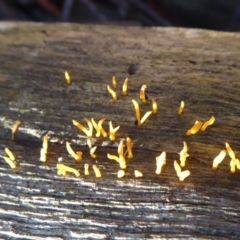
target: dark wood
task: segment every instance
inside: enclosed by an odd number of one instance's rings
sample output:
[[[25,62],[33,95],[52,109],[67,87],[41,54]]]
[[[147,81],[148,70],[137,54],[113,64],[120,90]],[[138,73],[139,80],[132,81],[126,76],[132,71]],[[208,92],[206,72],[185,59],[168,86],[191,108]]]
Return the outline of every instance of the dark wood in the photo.
[[[18,157],[18,167],[14,171],[1,159],[0,164],[0,236],[4,239],[13,239],[18,237],[24,239],[88,239],[104,239],[184,238],[191,237],[208,239],[219,238],[240,238],[240,217],[239,213],[240,193],[240,176],[239,171],[234,174],[229,173],[229,156],[224,160],[217,172],[211,169],[212,160],[225,146],[225,142],[229,142],[238,157],[240,153],[239,128],[240,124],[239,111],[240,101],[239,96],[240,78],[239,61],[240,35],[236,34],[192,29],[119,27],[66,24],[0,23],[0,155],[4,155],[4,148],[9,147]],[[84,124],[84,119],[93,117],[97,120],[103,117],[108,118],[103,127],[108,130],[108,121],[112,120],[114,126],[121,125],[115,143],[102,138],[92,140],[97,147],[97,159],[91,159],[84,135],[71,123],[73,118]],[[151,116],[141,128],[136,127],[132,99],[139,100],[139,90],[143,83],[147,85],[146,91],[149,98],[157,98],[160,112]],[[134,140],[134,160],[129,160],[125,178],[117,179],[118,164],[107,159],[107,153],[116,153],[119,140],[128,136]],[[183,140],[188,143],[190,156],[186,167],[192,174],[181,184],[174,171],[173,164],[183,146]],[[189,137],[185,133],[196,120],[207,121],[213,114],[216,118],[215,124],[205,131]],[[56,165],[59,157],[63,157],[63,163],[80,169],[81,177],[77,178],[70,174],[65,177],[57,176]],[[83,151],[83,161],[76,162],[68,156],[65,147],[65,140],[71,141],[73,148]],[[50,137],[48,160],[45,164],[39,161],[43,135],[48,132]],[[159,177],[155,173],[155,157],[163,151],[167,151],[167,163]],[[106,87],[110,83],[113,75],[117,76],[119,101],[113,103]],[[98,180],[90,167],[91,176],[84,176],[83,163],[98,164],[103,176]],[[125,97],[121,96],[121,85],[126,77],[129,77],[129,94]],[[11,139],[11,128],[18,119],[22,123],[13,142]],[[71,86],[65,84],[64,71],[68,70],[73,82]],[[178,117],[177,112],[181,100],[185,101],[186,106],[183,114]],[[138,67],[135,75],[128,75],[130,63]],[[136,179],[133,173],[135,169],[142,171],[144,176],[140,179]],[[142,114],[151,109],[151,105],[141,105]]]

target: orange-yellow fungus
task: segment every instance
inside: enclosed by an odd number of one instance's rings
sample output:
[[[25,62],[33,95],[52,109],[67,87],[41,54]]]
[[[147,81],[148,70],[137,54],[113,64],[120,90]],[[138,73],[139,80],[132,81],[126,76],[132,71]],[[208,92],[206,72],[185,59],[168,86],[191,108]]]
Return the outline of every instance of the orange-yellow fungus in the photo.
[[[90,137],[88,137],[87,140],[87,144],[90,150],[92,147],[92,142]]]
[[[153,108],[152,113],[155,114],[156,114],[158,110],[158,108],[157,103],[155,99],[152,99],[152,110]]]
[[[122,139],[119,144],[118,147],[118,155],[120,156],[124,156],[124,147],[125,147],[124,143],[124,139]]]
[[[98,128],[99,128],[101,133],[103,137],[107,137],[107,133],[105,131],[102,126],[103,122],[107,119],[105,118],[101,118],[103,119],[99,120],[98,124]]]
[[[88,132],[90,131],[78,122],[74,120],[72,120],[73,124],[79,129],[85,133],[88,137],[92,137],[91,136],[92,133],[90,132]]]
[[[235,173],[236,169],[237,166],[238,168],[239,164],[239,160],[237,159],[231,159],[230,164],[230,171],[231,173]]]
[[[178,177],[180,176],[181,172],[181,168],[177,161],[175,159],[174,164],[174,168],[176,172]]]
[[[208,126],[212,125],[215,121],[215,117],[213,115],[209,120],[204,123],[201,128],[201,131],[205,131]]]
[[[134,174],[136,178],[140,177],[144,177],[143,176],[142,172],[141,172],[137,170],[136,171],[135,169]]]
[[[120,157],[114,155],[108,154],[107,155],[108,159],[114,160],[119,163],[120,167],[120,168],[125,169],[126,167],[126,162],[124,156],[120,156]]]
[[[85,163],[87,164],[84,164],[84,171],[85,175],[89,175],[89,164]]]
[[[60,168],[57,172],[58,175],[61,175],[65,176],[66,175],[66,171],[61,169]]]
[[[192,135],[197,133],[200,129],[203,123],[198,121],[196,121],[193,127],[187,131],[186,135]]]
[[[118,130],[119,130],[120,126],[119,126],[115,128],[113,128],[112,121],[110,121],[109,124],[109,136],[110,140],[113,140],[111,141],[115,140],[115,135]]]
[[[93,169],[97,178],[100,178],[101,177],[101,173],[99,169],[96,165],[93,165]]]
[[[185,103],[183,102],[185,101],[181,101],[180,106],[178,111],[178,115],[181,115],[183,111]]]
[[[136,100],[132,100],[132,102],[134,105],[136,115],[137,125],[138,126],[139,126],[141,125],[140,120],[141,120],[140,117],[141,119],[140,114],[140,110],[139,105]]]
[[[147,97],[145,93],[145,89],[148,87],[146,85],[142,85],[141,89],[140,90],[140,99],[141,99],[143,103],[147,103]]]
[[[157,174],[161,174],[162,168],[164,164],[165,166],[166,162],[166,153],[165,151],[163,152],[158,156],[156,158],[156,169],[155,173]]]
[[[188,170],[184,170],[186,171],[182,171],[180,174],[179,179],[180,181],[184,181],[184,179],[190,175],[190,171]]]
[[[111,88],[108,84],[107,88],[110,94],[112,95],[113,101],[117,101],[117,95],[115,91],[111,89]]]
[[[14,169],[16,168],[16,164],[8,157],[7,156],[3,156],[4,160],[8,163],[11,168]]]
[[[67,84],[71,85],[69,84],[73,83],[71,81],[71,79],[67,71],[65,71],[65,77]]]
[[[80,152],[75,153],[71,146],[69,142],[67,140],[66,144],[66,148],[69,154],[76,160],[78,160],[76,161],[82,160],[82,152],[78,151]]]
[[[41,148],[40,153],[40,161],[45,162],[46,162],[46,152],[44,148]]]
[[[124,177],[125,173],[125,171],[123,170],[119,170],[117,174],[117,177],[120,178]]]
[[[117,86],[116,77],[114,75],[112,78],[112,83],[115,89]]]
[[[122,89],[122,94],[123,96],[127,95],[128,85],[128,78],[126,78],[123,84]]]
[[[14,125],[12,129],[12,140],[16,139],[15,138],[15,135],[18,129],[21,124],[20,120],[19,122],[18,120]]]
[[[226,155],[226,150],[222,150],[219,154],[219,155],[214,158],[212,166],[212,170],[213,168],[214,170],[218,168],[218,166],[224,159]]]
[[[226,141],[225,145],[228,153],[231,159],[235,159],[235,154],[228,143]]]
[[[132,148],[133,146],[131,138],[127,137],[126,139],[127,143],[127,150],[128,156],[126,157],[130,158],[133,158]]]
[[[92,124],[96,131],[96,137],[100,137],[101,133],[100,129],[98,125],[92,117],[91,120]]]
[[[61,163],[58,163],[56,166],[58,167],[56,168],[62,172],[66,171],[64,172],[70,172],[74,174],[75,174],[76,177],[79,177],[80,175],[79,171],[71,167],[69,167]]]
[[[43,138],[43,145],[42,145],[45,152],[47,153],[48,145],[48,134],[46,134]]]
[[[114,160],[118,162],[119,164],[119,157],[115,156],[116,155],[107,154],[108,159]]]
[[[92,158],[96,158],[97,157],[96,154],[94,154],[96,150],[97,146],[94,147],[90,149],[90,154]]]
[[[9,150],[11,149],[5,148],[5,151],[9,158],[13,161],[15,161],[15,159],[16,159],[14,154]]]
[[[186,162],[186,158],[189,157],[189,153],[188,155],[187,150],[188,150],[186,142],[183,142],[184,147],[183,148],[180,153],[180,165],[181,167],[185,167]]]
[[[87,122],[88,126],[88,135],[86,136],[91,137],[92,137],[93,133],[93,126],[90,120],[86,118],[83,119]]]
[[[140,127],[152,113],[152,111],[149,111],[145,113],[145,115],[141,118],[140,123]]]
[[[183,148],[179,154],[181,155],[186,154],[188,150],[186,142],[184,140],[183,144]]]

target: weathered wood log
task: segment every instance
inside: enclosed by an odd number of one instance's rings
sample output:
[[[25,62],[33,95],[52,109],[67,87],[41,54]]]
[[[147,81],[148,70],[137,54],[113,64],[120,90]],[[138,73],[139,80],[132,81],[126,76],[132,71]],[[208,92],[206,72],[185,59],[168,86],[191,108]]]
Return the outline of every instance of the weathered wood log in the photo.
[[[226,238],[240,238],[240,219],[238,207],[240,201],[240,178],[239,171],[232,175],[229,170],[230,159],[228,155],[217,171],[212,171],[212,161],[225,146],[225,142],[229,142],[238,157],[240,153],[239,130],[240,121],[239,114],[239,60],[240,34],[235,34],[192,29],[120,27],[65,24],[0,23],[0,155],[4,155],[4,148],[9,147],[17,156],[19,166],[13,171],[2,158],[0,164],[0,238],[44,239],[48,237],[52,239],[100,239],[113,238],[136,239],[166,237]],[[120,125],[116,141],[93,137],[93,145],[97,147],[97,159],[91,159],[84,134],[72,125],[72,118],[83,123],[83,118],[93,118],[97,120],[105,117],[104,129],[108,130],[108,121],[112,121],[114,126]],[[146,92],[149,98],[157,98],[159,109],[158,114],[152,114],[142,127],[136,127],[134,109],[131,100],[135,99],[140,103],[139,91],[143,84],[147,85]],[[127,161],[126,175],[121,179],[117,178],[118,164],[107,158],[107,153],[116,154],[119,140],[128,136],[132,138],[134,158]],[[173,161],[179,159],[179,153],[183,146],[183,141],[187,142],[190,156],[185,169],[190,169],[191,175],[183,182],[179,182],[173,166]],[[212,115],[216,117],[216,122],[205,131],[192,136],[186,136],[186,132],[197,120],[206,122]],[[78,178],[70,174],[64,177],[57,175],[56,165],[59,157],[63,158],[62,163],[80,170],[81,176]],[[48,131],[50,140],[46,164],[39,161],[42,138]],[[156,164],[155,157],[163,151],[167,151],[167,163],[160,176],[155,174]],[[74,150],[83,151],[83,159],[80,163],[70,158],[65,147],[66,140],[70,141]],[[118,102],[113,102],[106,88],[114,74],[117,79]],[[127,96],[121,96],[121,85],[126,77],[129,77],[129,91]],[[11,141],[11,128],[17,120],[23,122],[15,135],[15,141]],[[98,165],[102,173],[102,178],[96,178],[92,169],[92,164]],[[181,116],[176,115],[181,100],[185,100],[185,109]],[[64,71],[68,71],[72,79],[72,85],[67,85],[64,76]],[[150,103],[140,105],[142,114],[152,109]],[[90,163],[90,176],[84,176],[84,163]],[[143,177],[138,179],[134,178],[134,169],[143,172]],[[135,64],[137,69],[129,70],[129,64]]]

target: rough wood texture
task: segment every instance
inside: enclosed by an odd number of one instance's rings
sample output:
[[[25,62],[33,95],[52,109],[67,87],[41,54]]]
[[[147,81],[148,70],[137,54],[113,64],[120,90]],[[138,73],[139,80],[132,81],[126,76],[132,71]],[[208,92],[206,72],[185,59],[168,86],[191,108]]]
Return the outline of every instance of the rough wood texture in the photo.
[[[12,171],[2,158],[0,164],[0,238],[48,239],[133,239],[175,237],[181,238],[190,237],[209,239],[218,238],[240,238],[239,222],[240,176],[238,171],[235,175],[229,172],[229,157],[225,158],[218,171],[211,170],[212,159],[224,148],[225,141],[229,142],[236,154],[240,155],[239,128],[240,124],[239,111],[239,93],[240,81],[239,60],[240,34],[234,34],[200,30],[169,28],[124,28],[104,26],[58,24],[0,23],[0,154],[4,156],[4,147],[9,147],[18,157],[19,167]],[[98,146],[96,160],[91,159],[84,135],[72,125],[71,120],[75,119],[83,123],[83,119],[93,117],[97,120],[103,117],[113,121],[114,126],[121,125],[115,142],[100,138],[93,138],[94,145]],[[159,111],[156,115],[152,115],[143,127],[139,128],[134,125],[135,118],[132,99],[139,100],[139,91],[142,84],[146,84],[149,98],[158,98]],[[134,160],[129,160],[125,178],[119,180],[116,176],[119,166],[106,158],[107,153],[116,153],[119,140],[128,136],[134,140]],[[173,167],[173,161],[179,158],[178,152],[183,148],[183,140],[188,143],[190,157],[187,162],[187,167],[192,173],[184,182],[180,184]],[[208,129],[188,138],[186,132],[196,120],[207,121],[213,114],[216,118],[215,124]],[[63,163],[80,169],[81,177],[77,178],[72,175],[64,177],[57,175],[56,166],[58,157],[63,157]],[[47,131],[50,137],[48,160],[44,165],[39,159],[42,137]],[[78,163],[69,157],[65,148],[65,140],[71,141],[74,150],[83,150],[84,160]],[[117,75],[119,100],[113,103],[106,88],[107,84],[111,84],[111,75]],[[161,175],[155,175],[155,157],[163,151],[167,151],[167,163]],[[96,179],[91,167],[91,176],[84,176],[83,167],[84,163],[96,163],[102,171],[103,178]],[[22,125],[16,135],[16,141],[11,141],[11,128],[16,120],[21,120]],[[129,77],[129,94],[125,97],[121,96],[121,85],[125,77]],[[127,67],[132,63],[140,66],[135,75],[127,75]],[[181,99],[187,104],[182,116],[176,115]],[[73,84],[69,86],[65,84],[64,70],[69,71]],[[142,171],[144,176],[140,179],[133,178],[135,169]],[[151,109],[151,105],[141,105],[142,113]],[[104,128],[109,129],[106,121]]]

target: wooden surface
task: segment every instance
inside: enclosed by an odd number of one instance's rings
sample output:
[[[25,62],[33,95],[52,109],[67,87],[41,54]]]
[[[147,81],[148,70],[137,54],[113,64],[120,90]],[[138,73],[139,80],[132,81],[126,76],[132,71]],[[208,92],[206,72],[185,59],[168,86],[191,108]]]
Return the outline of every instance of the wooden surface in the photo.
[[[19,165],[16,170],[10,169],[3,159],[0,160],[0,239],[103,239],[194,238],[214,239],[219,238],[240,238],[240,171],[232,175],[229,171],[230,158],[227,156],[217,172],[211,169],[212,160],[225,146],[225,142],[229,142],[238,157],[240,154],[239,128],[240,124],[239,111],[240,101],[239,97],[240,77],[239,62],[240,34],[234,34],[200,30],[169,28],[123,28],[119,27],[63,24],[0,23],[0,155],[4,155],[4,148],[9,147],[17,156]],[[112,142],[104,138],[93,138],[93,144],[98,146],[96,153],[98,159],[91,159],[84,135],[71,123],[73,118],[84,124],[84,119],[93,117],[97,120],[107,117],[104,127],[108,131],[108,121],[112,120],[114,126],[120,125],[116,141]],[[142,127],[136,127],[132,99],[139,101],[139,91],[142,84],[146,84],[148,98],[158,98],[159,111],[156,115],[152,115]],[[106,158],[107,153],[116,154],[119,140],[128,136],[134,140],[134,160],[128,160],[125,178],[117,179],[118,164]],[[188,143],[190,157],[185,168],[190,170],[191,174],[183,183],[179,182],[173,167],[173,160],[178,159],[184,140]],[[207,121],[213,114],[217,121],[205,131],[189,137],[186,132],[196,120]],[[81,176],[77,178],[70,174],[65,177],[57,175],[56,166],[59,157],[63,158],[62,163],[80,170]],[[106,87],[113,75],[117,76],[119,101],[113,103]],[[50,137],[48,160],[45,164],[39,161],[43,135],[48,132]],[[167,163],[161,175],[155,175],[156,156],[163,151],[167,151]],[[83,161],[77,162],[68,155],[65,148],[65,140],[70,141],[74,149],[83,151]],[[83,163],[97,164],[102,171],[102,178],[96,179],[91,167],[89,176],[84,176]],[[129,94],[125,97],[121,96],[121,85],[126,77],[129,77]],[[11,139],[11,128],[18,119],[22,122],[14,142]],[[129,64],[136,64],[138,69],[135,75],[128,75],[127,71]],[[181,100],[185,101],[186,106],[182,116],[176,114]],[[64,73],[67,69],[73,81],[71,87],[65,83]],[[142,179],[136,179],[133,173],[136,169],[142,171],[143,175]],[[142,113],[151,110],[151,105],[140,104]]]

